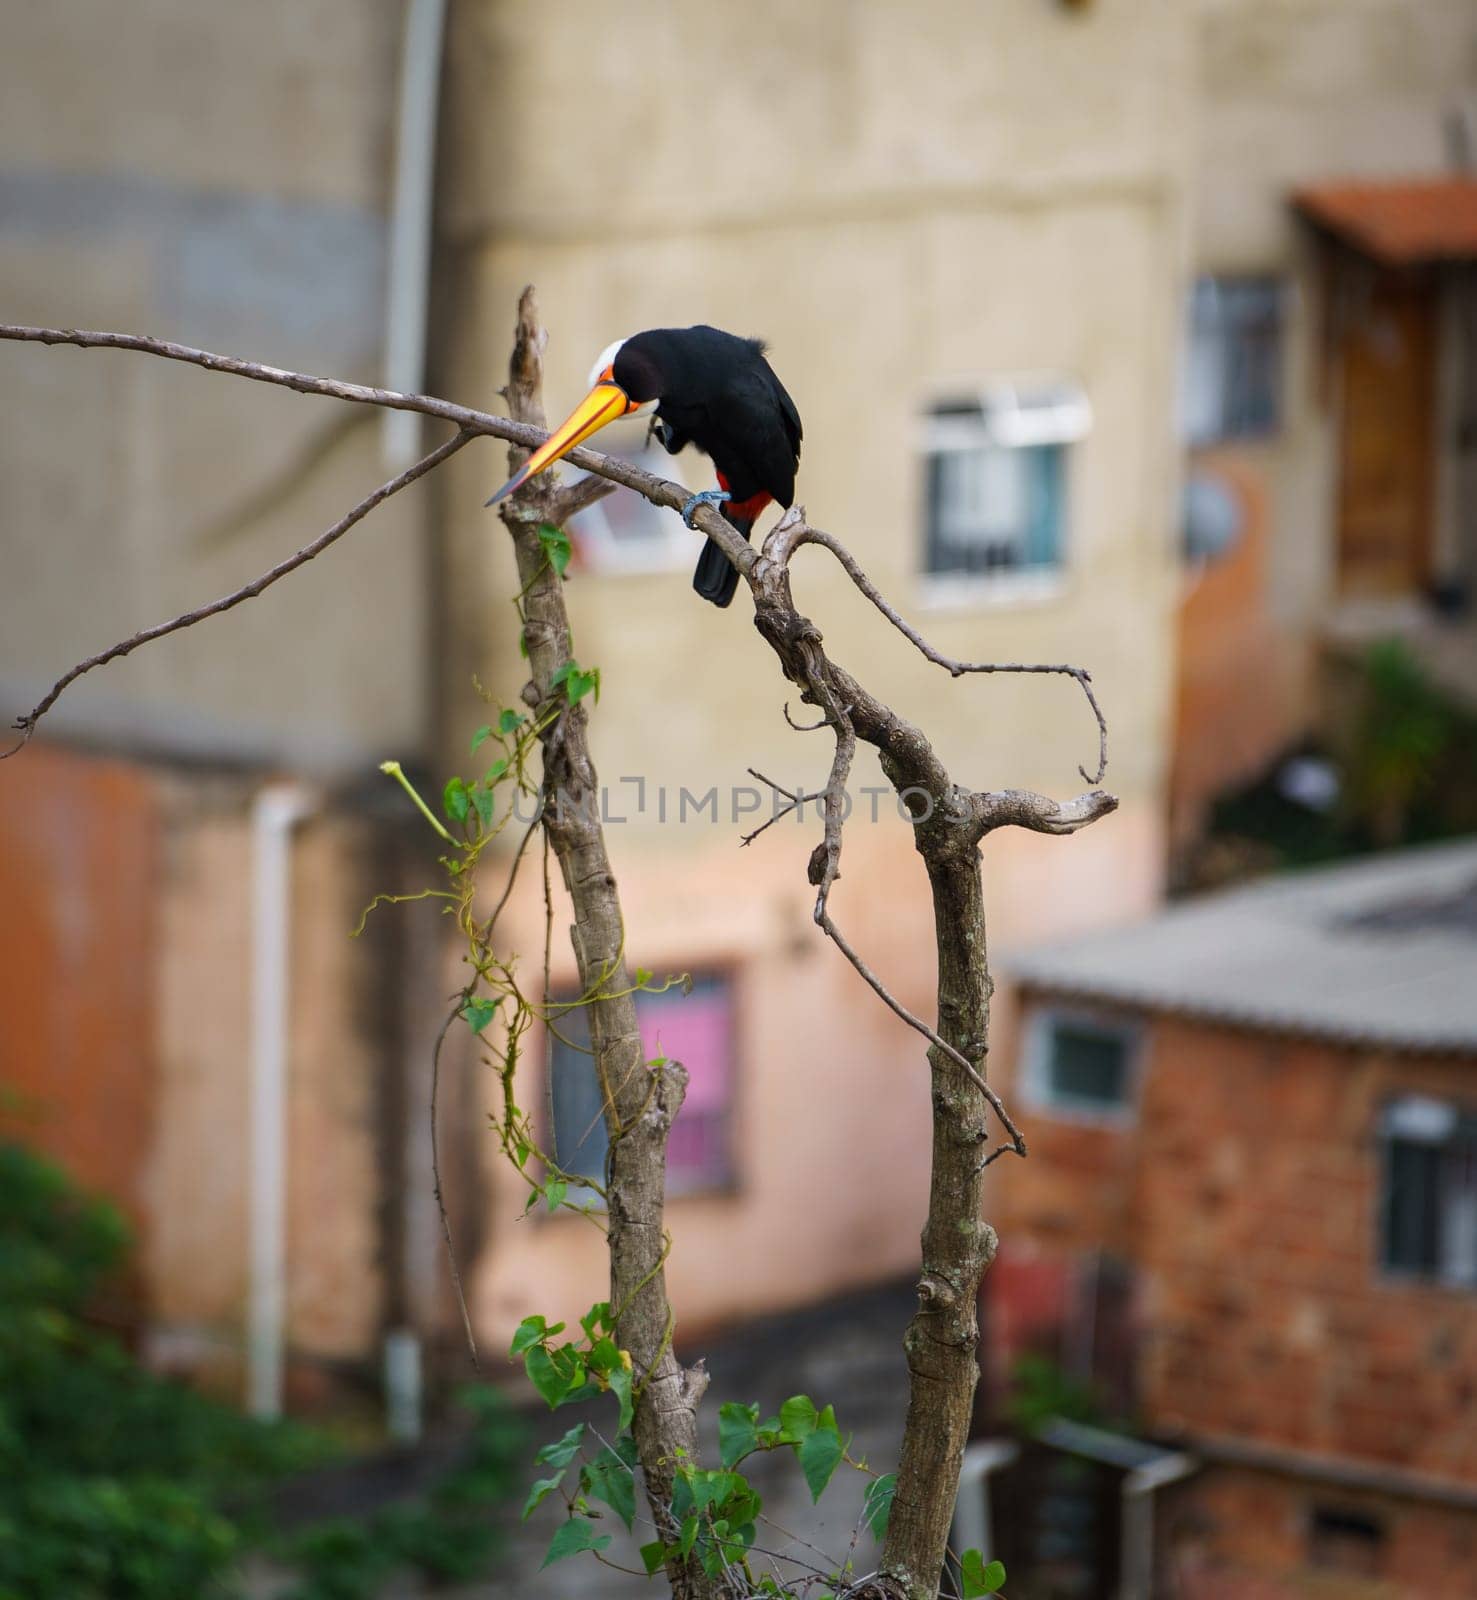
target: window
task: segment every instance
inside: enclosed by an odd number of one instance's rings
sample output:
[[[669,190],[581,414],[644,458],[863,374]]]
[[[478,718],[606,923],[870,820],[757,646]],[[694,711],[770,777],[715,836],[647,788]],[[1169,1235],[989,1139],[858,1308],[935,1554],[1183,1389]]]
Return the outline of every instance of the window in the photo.
[[[590,571],[609,573],[640,573],[677,570],[694,564],[702,546],[672,511],[657,507],[633,491],[620,488],[577,515],[572,524],[572,539],[580,562]],[[681,456],[675,458],[653,443],[642,443],[640,434],[625,444],[603,443],[600,447],[617,458],[656,475],[686,485]],[[569,482],[577,482],[587,474],[571,469]]]
[[[1283,287],[1275,278],[1200,278],[1192,291],[1182,399],[1186,437],[1193,446],[1273,434],[1280,422],[1283,303]]]
[[[1309,1526],[1309,1563],[1318,1568],[1351,1576],[1375,1577],[1379,1575],[1381,1550],[1384,1542],[1384,1529],[1378,1521],[1362,1513],[1336,1508],[1316,1506],[1312,1511]]]
[[[1477,1115],[1464,1113],[1451,1103],[1410,1095],[1393,1102],[1385,1109],[1381,1130],[1383,1146],[1382,1199],[1382,1263],[1392,1271],[1457,1287],[1477,1288]]]
[[[1120,1118],[1131,1108],[1133,1056],[1138,1032],[1131,1025],[1047,1009],[1034,1015],[1029,1028],[1026,1049],[1026,1082],[1029,1096],[1038,1106],[1093,1117]]]
[[[671,1130],[668,1145],[668,1189],[671,1195],[724,1187],[733,1177],[730,1131],[733,1037],[733,1000],[728,979],[713,976],[696,979],[689,994],[677,986],[662,993],[638,993],[635,999],[645,1058],[662,1056],[680,1061],[689,1075],[686,1097]],[[566,1172],[603,1182],[608,1141],[602,1114],[601,1094],[589,1047],[588,1017],[583,1009],[573,1010],[558,1025],[568,1042],[554,1040],[551,1091],[554,1155]],[[568,994],[558,997],[567,1002],[578,997]]]
[[[928,414],[924,440],[926,463],[926,572],[939,576],[990,577],[1005,573],[1053,571],[1063,563],[1066,525],[1067,447],[1087,433],[1092,415],[1084,393],[1073,384],[1040,382],[1033,384],[992,384],[976,397],[935,405]]]

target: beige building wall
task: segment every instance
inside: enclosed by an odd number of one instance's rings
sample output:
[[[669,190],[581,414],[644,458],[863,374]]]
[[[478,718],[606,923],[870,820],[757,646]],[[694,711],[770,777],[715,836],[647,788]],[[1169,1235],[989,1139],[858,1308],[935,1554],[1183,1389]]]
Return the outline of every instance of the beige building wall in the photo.
[[[590,360],[611,338],[649,326],[703,321],[762,336],[807,425],[799,497],[940,648],[967,659],[1078,661],[1091,668],[1113,729],[1109,783],[1124,805],[1111,821],[1068,841],[999,835],[985,846],[989,902],[996,945],[1132,915],[1156,901],[1163,850],[1162,805],[1172,664],[1175,307],[1182,293],[1190,32],[1180,5],[1119,0],[1078,13],[1029,1],[697,7],[582,5],[461,4],[454,11],[441,216],[445,290],[437,386],[461,399],[488,404],[502,384],[517,289],[536,281],[547,326],[549,408],[564,411],[583,393]],[[812,927],[804,864],[815,830],[783,822],[742,852],[730,796],[750,767],[813,789],[825,780],[827,743],[785,727],[784,685],[739,602],[722,614],[696,600],[687,563],[671,574],[573,577],[568,588],[579,660],[603,668],[595,750],[621,824],[609,828],[635,961],[659,971],[721,966],[735,975],[742,1013],[736,1110],[741,1166],[735,1193],[674,1203],[673,1288],[688,1324],[761,1309],[910,1268],[927,1166],[927,1090],[921,1043],[882,1009]],[[1067,559],[1059,583],[1030,597],[1009,586],[942,599],[922,578],[920,419],[929,401],[990,378],[1046,372],[1080,382],[1094,410],[1091,434],[1071,452]],[[1096,757],[1096,728],[1075,686],[1053,678],[949,680],[889,630],[819,552],[797,562],[796,593],[836,656],[929,730],[961,782],[1075,793]],[[477,446],[447,469],[454,662],[448,760],[486,713],[468,689],[473,671],[511,702],[520,682],[506,536],[480,504],[506,474],[502,450]],[[863,752],[835,915],[906,1003],[930,1012],[932,912],[906,829],[885,806],[873,825],[861,787],[885,782]],[[523,1194],[497,1176],[489,1243],[472,1285],[476,1317],[499,1335],[529,1311],[576,1312],[604,1292],[598,1236],[575,1220],[514,1222]],[[681,787],[697,794],[719,788],[720,820],[674,821]],[[533,961],[543,915],[532,883],[519,937]],[[645,818],[630,808],[636,775],[648,784]],[[683,460],[695,487],[712,482],[708,463]]]
[[[382,375],[387,209],[403,4],[398,0],[260,0],[247,6],[164,0],[120,6],[99,0],[0,5],[0,304],[8,321],[140,331],[297,368],[377,382]],[[132,632],[230,591],[314,537],[387,476],[373,415],[136,355],[4,344],[0,364],[8,400],[0,444],[0,712],[6,722],[29,708],[69,665]],[[49,719],[49,730],[110,745],[245,756],[331,771],[418,747],[425,733],[429,584],[424,529],[429,498],[418,486],[289,583],[200,629],[156,643],[74,687]]]

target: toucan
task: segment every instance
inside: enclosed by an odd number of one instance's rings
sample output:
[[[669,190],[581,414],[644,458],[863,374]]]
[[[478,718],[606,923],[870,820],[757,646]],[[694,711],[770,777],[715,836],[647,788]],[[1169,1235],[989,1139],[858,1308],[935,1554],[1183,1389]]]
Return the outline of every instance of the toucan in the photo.
[[[672,455],[691,442],[712,459],[720,488],[691,496],[681,511],[687,526],[700,503],[724,504],[723,517],[747,539],[758,516],[771,501],[787,508],[792,504],[803,430],[795,404],[767,361],[764,342],[700,325],[648,330],[616,342],[604,351],[591,371],[591,392],[487,504],[495,504],[609,422],[625,416],[652,414],[650,430]],[[736,590],[739,574],[715,542],[707,541],[693,574],[696,592],[719,607],[728,606]]]

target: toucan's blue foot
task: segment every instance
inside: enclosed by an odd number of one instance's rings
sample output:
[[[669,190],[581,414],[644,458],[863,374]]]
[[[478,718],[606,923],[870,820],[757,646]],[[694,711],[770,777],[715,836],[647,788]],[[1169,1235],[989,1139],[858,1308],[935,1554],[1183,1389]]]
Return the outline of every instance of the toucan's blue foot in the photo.
[[[700,505],[717,505],[730,501],[731,495],[726,491],[716,489],[694,494],[688,499],[681,510],[682,520],[689,529],[693,528],[692,516]]]

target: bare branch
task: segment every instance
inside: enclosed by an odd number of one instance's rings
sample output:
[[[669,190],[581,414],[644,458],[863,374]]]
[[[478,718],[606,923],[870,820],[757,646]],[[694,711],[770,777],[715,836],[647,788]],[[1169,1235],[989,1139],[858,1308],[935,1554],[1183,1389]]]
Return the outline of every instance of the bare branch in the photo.
[[[829,719],[824,717],[814,723],[808,724],[797,723],[791,715],[788,700],[782,706],[783,715],[790,727],[796,731],[803,732],[816,731],[829,725]]]
[[[749,774],[765,784],[787,800],[788,804],[774,812],[771,817],[751,832],[741,837],[741,845],[746,847],[770,827],[805,804],[823,798],[826,791],[819,791],[808,794],[789,791],[753,768],[747,768]]]
[[[1016,826],[1037,832],[1056,835],[1071,834],[1116,810],[1118,805],[1117,797],[1102,790],[1096,790],[1062,803],[1029,791],[1005,790],[975,794],[971,798],[974,812],[985,832],[1003,826]]]
[[[827,911],[821,909],[816,919],[819,925],[878,996],[900,1019],[918,1032],[962,1070],[981,1092],[1001,1121],[1009,1136],[1009,1143],[986,1158],[982,1165],[988,1165],[995,1155],[1009,1150],[1024,1158],[1028,1152],[1024,1139],[995,1091],[961,1053],[897,1000],[844,937]]]
[[[28,742],[40,720],[70,684],[93,669],[129,654],[140,645],[182,630],[252,599],[326,550],[381,503],[436,467],[470,441],[474,433],[465,428],[369,495],[319,537],[254,580],[224,597],[147,629],[75,665],[57,681],[31,712],[16,719],[14,725],[23,735],[0,759],[13,755]]]
[[[147,336],[109,332],[0,324],[0,340],[72,346],[84,349],[121,349],[144,353],[198,367],[291,389],[295,392],[385,408],[411,411],[447,420],[475,435],[496,438],[528,451],[546,441],[547,428],[425,395],[412,394],[311,375],[215,353]],[[633,489],[656,505],[681,511],[692,491],[620,460],[582,446],[569,451],[563,459],[573,466]],[[695,512],[694,524],[723,547],[742,572],[750,570],[760,556],[710,505]]]

